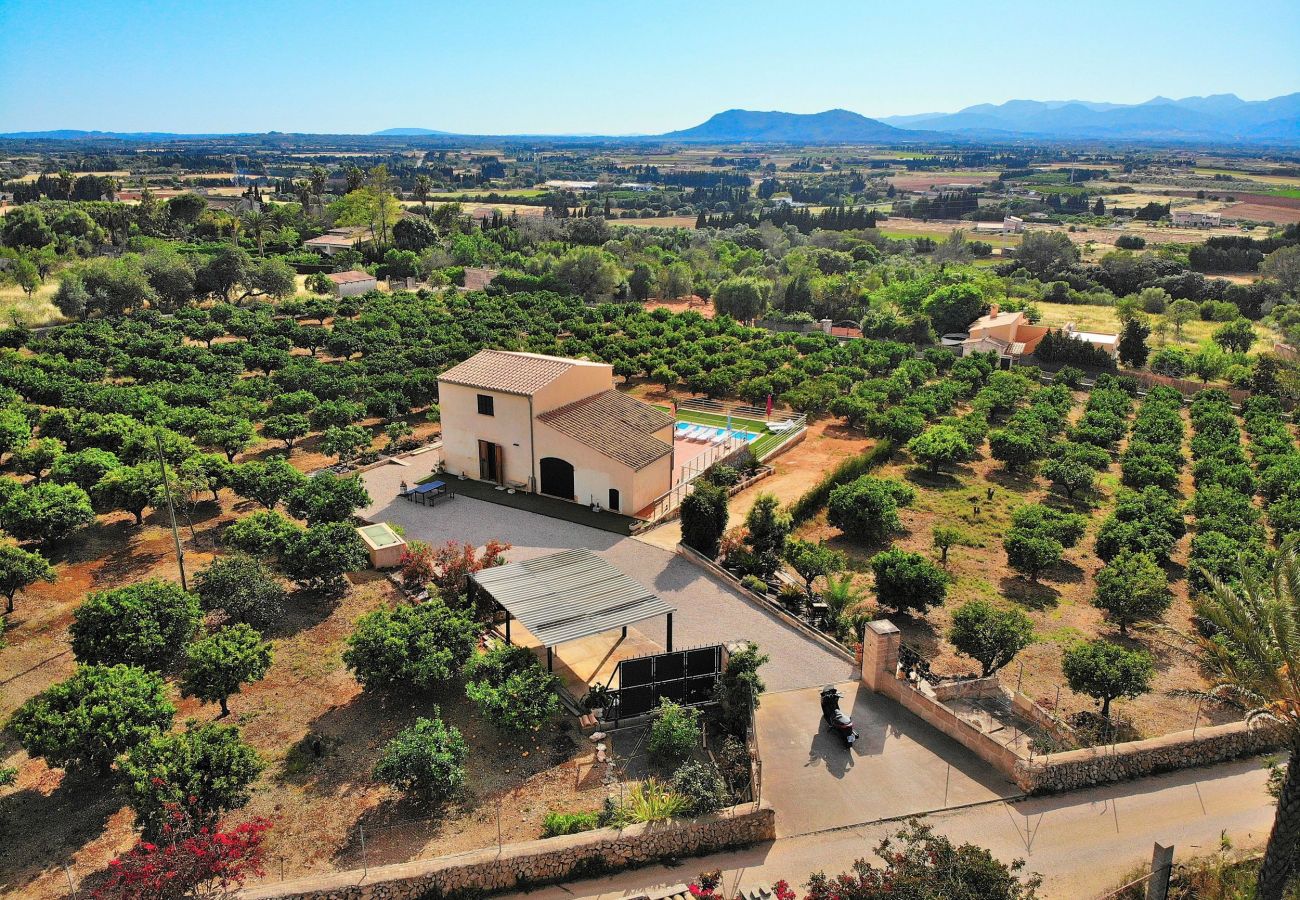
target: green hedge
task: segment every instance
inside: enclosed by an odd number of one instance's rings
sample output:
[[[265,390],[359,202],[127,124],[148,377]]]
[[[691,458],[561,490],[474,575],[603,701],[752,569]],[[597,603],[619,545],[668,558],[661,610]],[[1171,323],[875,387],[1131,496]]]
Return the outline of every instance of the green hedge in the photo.
[[[894,449],[892,441],[884,439],[869,450],[841,462],[788,508],[794,524],[799,524],[808,520],[826,505],[831,491],[837,486],[851,482],[882,464],[890,457]]]

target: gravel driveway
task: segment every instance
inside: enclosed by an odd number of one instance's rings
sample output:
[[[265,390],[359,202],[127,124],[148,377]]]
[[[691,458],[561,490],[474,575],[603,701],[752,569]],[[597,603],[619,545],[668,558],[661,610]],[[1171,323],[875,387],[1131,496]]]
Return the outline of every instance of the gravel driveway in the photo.
[[[408,538],[436,544],[455,539],[481,547],[494,537],[513,545],[506,558],[519,561],[563,549],[585,547],[602,555],[614,565],[676,607],[673,643],[680,648],[739,640],[755,641],[772,659],[761,671],[769,691],[781,691],[848,680],[854,676],[852,664],[670,551],[633,538],[622,538],[609,532],[461,496],[428,507],[396,498],[401,480],[413,484],[426,473],[419,466],[384,465],[362,475],[375,503],[358,513],[366,519],[402,525]],[[636,629],[663,645],[665,638],[663,620],[641,622]]]

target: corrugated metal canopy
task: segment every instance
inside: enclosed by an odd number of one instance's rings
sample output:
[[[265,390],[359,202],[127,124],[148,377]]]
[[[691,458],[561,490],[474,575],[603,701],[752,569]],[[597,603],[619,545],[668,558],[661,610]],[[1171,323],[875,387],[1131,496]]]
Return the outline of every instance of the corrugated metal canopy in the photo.
[[[674,608],[590,550],[581,548],[563,551],[532,559],[482,570],[469,576],[473,581],[518,620],[545,646],[549,647],[675,612]]]

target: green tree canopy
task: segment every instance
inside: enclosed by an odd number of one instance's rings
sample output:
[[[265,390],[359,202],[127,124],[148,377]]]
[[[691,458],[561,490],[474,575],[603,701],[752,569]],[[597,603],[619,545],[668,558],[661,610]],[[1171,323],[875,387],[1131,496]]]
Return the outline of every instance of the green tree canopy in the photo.
[[[1072,691],[1090,696],[1102,702],[1101,715],[1109,718],[1110,704],[1115,698],[1136,697],[1149,691],[1153,668],[1152,658],[1144,651],[1129,650],[1118,644],[1099,639],[1078,644],[1066,651],[1062,663],[1063,672]]]
[[[95,664],[126,663],[160,671],[185,647],[197,629],[201,616],[198,598],[174,583],[157,578],[119,588],[90,594],[75,611],[70,630],[72,649],[79,662]]]
[[[7,724],[30,755],[43,757],[51,767],[85,766],[107,775],[118,755],[170,727],[175,709],[167,698],[166,686],[161,676],[143,669],[119,664],[111,666],[80,666],[72,676],[26,701]]]
[[[230,694],[238,693],[243,685],[257,681],[264,677],[272,662],[271,644],[263,641],[261,634],[246,624],[236,623],[200,638],[187,647],[182,692],[187,696],[193,696],[205,702],[219,702],[222,716],[229,714],[228,701]]]
[[[175,733],[158,733],[132,747],[122,760],[122,790],[136,813],[136,822],[147,838],[157,840],[163,836],[164,827],[170,823],[172,811],[179,805],[199,812],[204,818],[200,824],[213,825],[224,812],[242,807],[249,799],[251,786],[265,765],[256,751],[243,741],[237,728],[206,723]]]

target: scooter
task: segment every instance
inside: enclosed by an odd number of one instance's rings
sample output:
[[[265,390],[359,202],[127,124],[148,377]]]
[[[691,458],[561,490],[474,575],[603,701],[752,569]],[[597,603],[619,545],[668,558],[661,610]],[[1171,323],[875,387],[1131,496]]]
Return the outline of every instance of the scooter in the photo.
[[[858,738],[858,734],[851,719],[840,710],[839,703],[842,696],[835,686],[829,685],[821,690],[821,707],[824,719],[834,732],[838,733],[844,740],[847,747],[851,748]]]

